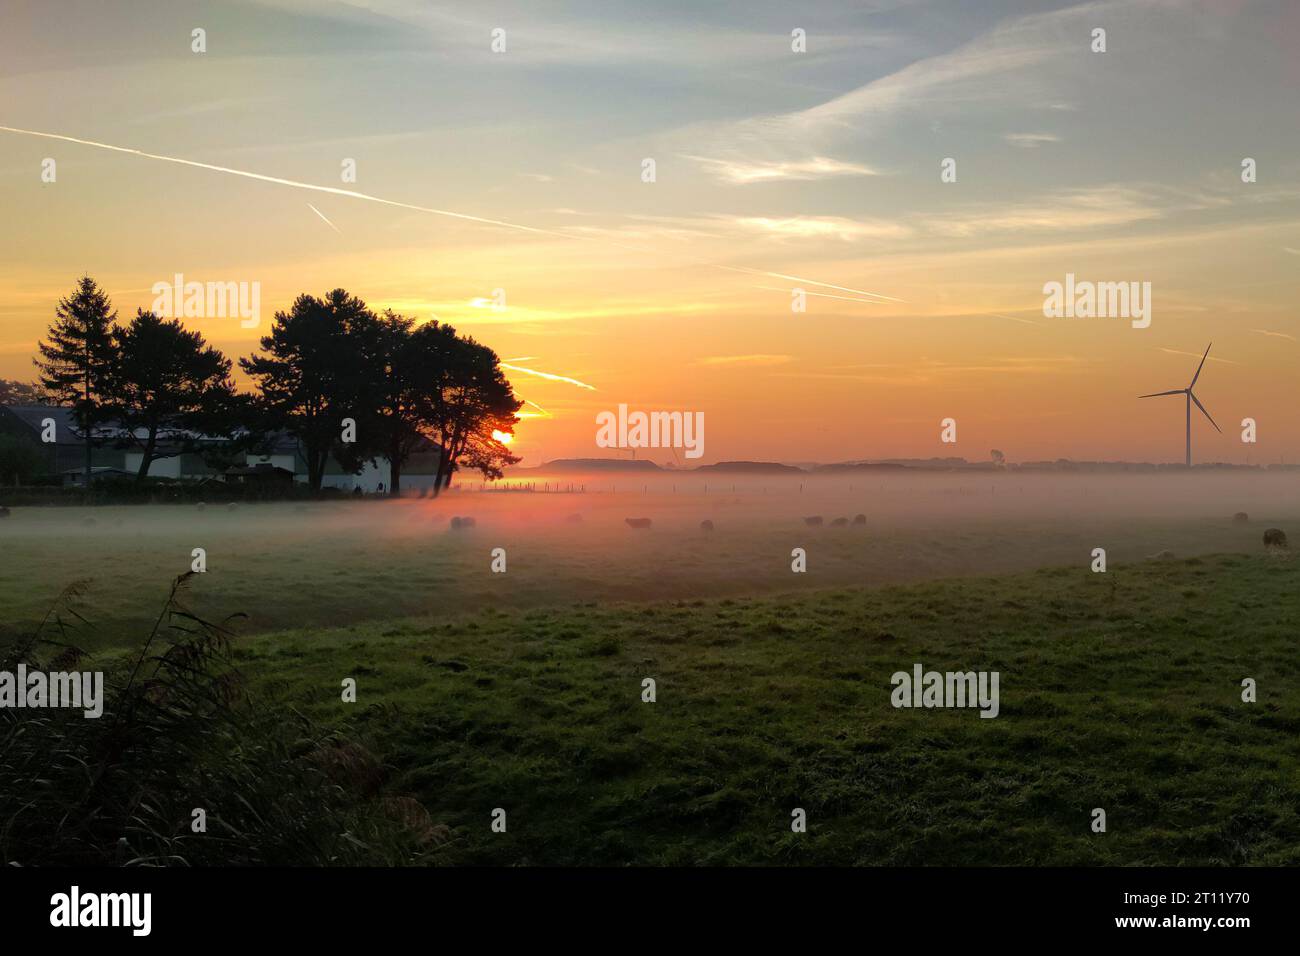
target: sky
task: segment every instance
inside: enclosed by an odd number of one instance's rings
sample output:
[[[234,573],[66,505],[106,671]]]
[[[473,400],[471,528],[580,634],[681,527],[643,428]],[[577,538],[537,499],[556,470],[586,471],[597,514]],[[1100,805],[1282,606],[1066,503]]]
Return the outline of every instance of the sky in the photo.
[[[1193,421],[1196,460],[1300,461],[1300,5],[1292,0],[1125,0],[1121,2],[552,2],[7,0],[0,15],[0,272],[0,378],[32,379],[31,357],[59,299],[87,272],[108,290],[122,318],[152,305],[157,281],[259,282],[260,326],[223,316],[185,319],[230,356],[247,355],[294,296],[344,287],[373,306],[449,323],[496,350],[527,410],[513,446],[528,465],[560,457],[609,457],[596,443],[596,414],[619,408],[704,413],[704,462],[741,459],[823,461],[956,455],[983,461],[995,447],[1013,461],[1065,458],[1182,461],[1183,399],[1136,396],[1185,386],[1209,343],[1214,345],[1195,391],[1222,429]],[[1046,317],[1044,285],[1076,280],[1150,283],[1150,326],[1136,329],[1127,317]],[[957,420],[956,444],[941,443],[942,419]],[[1240,441],[1245,417],[1257,420],[1257,443]],[[792,311],[792,288],[806,291],[806,311]],[[956,181],[941,181],[943,160],[955,160]],[[193,29],[205,30],[206,52],[193,52]],[[1243,182],[1244,159],[1254,159],[1255,182]]]

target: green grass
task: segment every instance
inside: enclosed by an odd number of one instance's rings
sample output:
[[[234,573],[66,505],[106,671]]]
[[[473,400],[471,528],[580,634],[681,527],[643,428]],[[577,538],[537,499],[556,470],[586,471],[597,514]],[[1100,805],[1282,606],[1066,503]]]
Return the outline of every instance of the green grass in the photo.
[[[1079,567],[888,588],[804,592],[782,597],[636,604],[591,603],[414,618],[275,633],[240,640],[235,655],[258,694],[371,744],[390,768],[394,788],[415,797],[451,835],[430,857],[442,864],[1300,864],[1300,697],[1296,649],[1300,633],[1300,563],[1278,558],[1230,555],[1122,565],[1100,575]],[[1001,672],[1001,716],[989,721],[972,710],[895,710],[889,705],[890,675],[920,662],[926,669]],[[796,806],[808,811],[808,833],[792,834],[789,815]],[[340,680],[357,678],[359,703],[340,703]],[[492,834],[489,814],[498,806],[508,810],[508,832]],[[1259,703],[1241,702],[1242,678],[1258,681]],[[1092,808],[1106,809],[1108,833],[1090,832]],[[658,702],[640,701],[645,676],[657,680]]]

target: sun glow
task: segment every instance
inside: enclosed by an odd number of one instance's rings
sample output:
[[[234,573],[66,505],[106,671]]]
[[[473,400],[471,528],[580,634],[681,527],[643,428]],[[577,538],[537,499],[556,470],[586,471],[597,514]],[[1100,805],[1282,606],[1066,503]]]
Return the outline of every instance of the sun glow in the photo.
[[[499,430],[494,430],[492,433],[492,438],[503,445],[510,445],[514,439],[513,433],[503,432]]]

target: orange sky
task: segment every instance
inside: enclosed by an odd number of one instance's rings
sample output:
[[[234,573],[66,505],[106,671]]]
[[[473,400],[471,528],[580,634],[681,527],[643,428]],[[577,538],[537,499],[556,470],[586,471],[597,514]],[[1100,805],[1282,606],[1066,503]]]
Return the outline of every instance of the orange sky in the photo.
[[[1014,461],[1057,457],[1182,460],[1182,400],[1135,397],[1185,385],[1207,343],[1216,343],[1196,391],[1225,432],[1194,422],[1197,460],[1299,460],[1300,208],[1294,17],[1278,4],[1059,4],[1028,14],[1016,4],[933,27],[908,20],[910,8],[850,18],[828,6],[805,55],[790,52],[788,18],[776,4],[742,24],[679,10],[647,33],[581,7],[535,22],[524,5],[495,4],[482,22],[438,20],[401,2],[317,12],[287,1],[211,6],[208,54],[189,52],[190,18],[166,11],[138,22],[96,22],[96,6],[65,30],[39,5],[22,3],[0,46],[0,126],[53,133],[275,178],[277,183],[18,132],[0,132],[0,377],[31,378],[30,356],[60,297],[85,270],[106,286],[123,317],[151,304],[153,282],[186,279],[261,283],[262,328],[245,330],[234,317],[188,320],[230,355],[245,354],[294,295],[344,286],[373,305],[450,323],[493,347],[504,360],[592,386],[511,372],[517,392],[547,413],[521,423],[515,448],[526,460],[597,455],[595,414],[618,407],[705,412],[705,462],[748,457],[797,461],[957,454],[983,460],[996,447]],[[1137,330],[1124,318],[1045,319],[1042,286],[1070,272],[1082,280],[1151,282],[1152,325]],[[498,20],[513,25],[510,51],[494,59],[478,35]],[[1088,51],[1089,24],[1102,18],[1111,36],[1107,54]],[[737,40],[727,51],[691,45],[706,27]],[[1241,418],[1258,419],[1258,445],[1239,441]],[[350,190],[404,206],[302,188],[303,184]],[[790,311],[791,286],[811,292],[806,313]],[[940,421],[958,420],[957,445],[939,443]],[[940,183],[940,159],[957,158],[958,182]],[[534,231],[448,217],[432,209],[531,227]],[[1257,159],[1258,182],[1241,182],[1240,161]],[[343,159],[357,160],[357,183],[340,181]],[[43,159],[57,159],[57,182],[41,182]],[[656,182],[641,181],[643,158],[657,159]],[[430,49],[409,47],[416,29],[429,29]],[[496,288],[505,290],[505,310],[486,307]]]

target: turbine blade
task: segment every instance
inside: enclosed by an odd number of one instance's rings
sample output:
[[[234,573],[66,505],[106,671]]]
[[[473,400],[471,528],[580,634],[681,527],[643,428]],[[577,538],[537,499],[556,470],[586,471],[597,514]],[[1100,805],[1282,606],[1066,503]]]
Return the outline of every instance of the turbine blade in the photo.
[[[1205,408],[1196,397],[1195,395],[1189,392],[1191,399],[1207,418],[1220,434],[1222,433],[1218,426]]]
[[[1208,352],[1212,346],[1211,342],[1205,352],[1194,376],[1188,387],[1189,391],[1194,386],[1196,382],[1208,356]]]
[[[1138,396],[1140,398],[1156,397],[1170,395],[1182,394],[1186,392],[1185,388],[1184,389],[1172,390],[1158,393],[1154,393]]]

